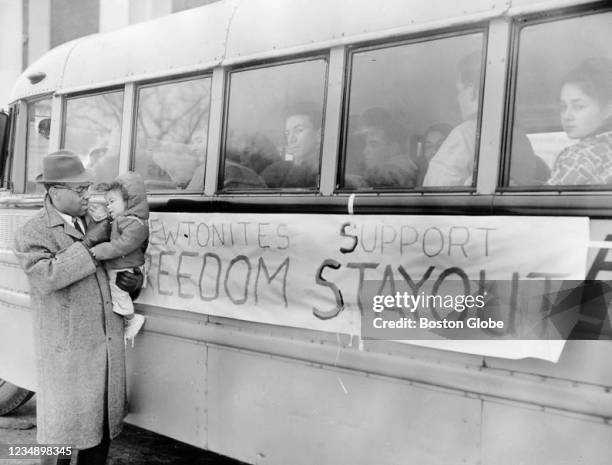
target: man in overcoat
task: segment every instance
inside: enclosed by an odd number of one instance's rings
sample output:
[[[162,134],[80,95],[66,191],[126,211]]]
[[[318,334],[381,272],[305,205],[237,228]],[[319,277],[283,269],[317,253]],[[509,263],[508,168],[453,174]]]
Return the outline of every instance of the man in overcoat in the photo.
[[[40,444],[66,444],[78,449],[77,463],[91,465],[106,463],[110,440],[120,434],[126,410],[125,354],[122,317],[113,312],[108,280],[104,270],[88,251],[95,244],[108,240],[109,227],[106,222],[94,223],[87,214],[93,173],[85,169],[78,156],[68,151],[59,151],[43,157],[43,174],[36,179],[46,187],[44,206],[23,227],[16,236],[15,251],[30,283],[32,305],[35,310],[34,329],[38,375],[37,406],[37,439]],[[136,290],[137,283],[129,276],[122,286],[129,292]],[[47,457],[41,463],[70,463],[67,458]]]

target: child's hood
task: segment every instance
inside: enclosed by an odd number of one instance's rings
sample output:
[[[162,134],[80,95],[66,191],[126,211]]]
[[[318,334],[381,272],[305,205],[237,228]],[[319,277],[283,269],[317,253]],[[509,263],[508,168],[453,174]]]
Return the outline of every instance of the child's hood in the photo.
[[[149,210],[146,195],[146,190],[144,182],[141,176],[135,172],[127,172],[117,177],[116,181],[122,184],[128,194],[125,215],[132,215],[145,220],[149,218]]]

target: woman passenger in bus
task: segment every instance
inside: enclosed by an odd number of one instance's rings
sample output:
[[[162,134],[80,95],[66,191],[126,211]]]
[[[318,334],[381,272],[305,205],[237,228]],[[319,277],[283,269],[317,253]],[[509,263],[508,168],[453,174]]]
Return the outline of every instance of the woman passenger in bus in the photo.
[[[577,67],[569,72],[563,79],[560,95],[561,103],[561,124],[568,137],[572,139],[578,139],[577,143],[562,150],[554,164],[548,185],[595,185],[612,183],[612,61],[604,58],[586,59]]]

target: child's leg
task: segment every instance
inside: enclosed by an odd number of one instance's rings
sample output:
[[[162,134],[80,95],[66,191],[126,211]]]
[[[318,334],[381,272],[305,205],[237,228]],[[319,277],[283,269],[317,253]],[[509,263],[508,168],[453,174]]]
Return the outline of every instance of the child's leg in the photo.
[[[117,274],[125,270],[119,269],[114,270],[107,270],[109,275],[111,295],[113,304],[113,310],[114,312],[123,316],[125,325],[125,333],[124,335],[126,340],[131,340],[133,346],[135,337],[143,326],[145,319],[144,315],[136,314],[134,312],[134,307],[130,295],[116,286],[115,282]]]
[[[118,314],[123,315],[126,319],[131,319],[134,314],[134,309],[132,300],[129,294],[118,287],[115,283],[117,273],[125,270],[121,269],[108,270],[110,288],[113,305],[113,311]]]

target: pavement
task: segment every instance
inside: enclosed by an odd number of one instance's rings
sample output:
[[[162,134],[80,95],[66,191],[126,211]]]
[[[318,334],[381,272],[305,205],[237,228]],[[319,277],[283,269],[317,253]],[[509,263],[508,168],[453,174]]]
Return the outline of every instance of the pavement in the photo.
[[[245,465],[244,463],[207,451],[174,440],[131,425],[126,424],[122,434],[111,443],[107,465],[195,465],[199,464],[208,465]],[[20,408],[10,414],[0,418],[0,444],[36,444],[36,396]],[[0,465],[38,465],[39,461],[35,459],[12,459],[0,458]]]

